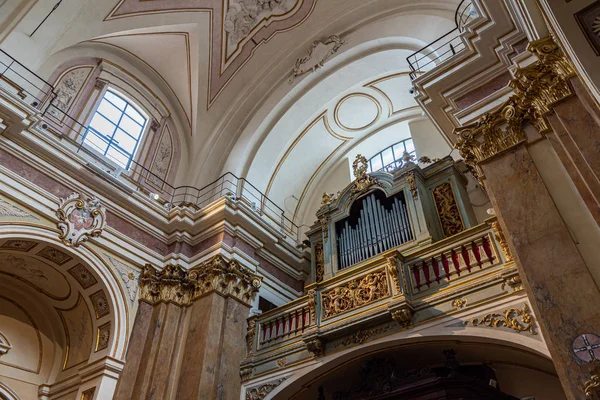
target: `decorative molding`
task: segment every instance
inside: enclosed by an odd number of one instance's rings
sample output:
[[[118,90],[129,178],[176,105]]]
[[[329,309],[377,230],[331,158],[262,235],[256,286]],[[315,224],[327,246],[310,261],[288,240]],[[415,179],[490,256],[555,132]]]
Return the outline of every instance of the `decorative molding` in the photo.
[[[307,294],[308,298],[308,305],[310,317],[310,326],[315,326],[316,324],[316,320],[317,310],[316,306],[317,302],[316,296],[317,298],[317,293],[315,289],[310,289]]]
[[[256,314],[255,316],[249,317],[247,320],[247,331],[246,336],[247,352],[248,356],[254,352],[255,342],[254,342],[256,331],[256,325],[258,317]]]
[[[448,181],[441,184],[435,187],[432,192],[435,207],[444,236],[449,237],[459,233],[466,229],[455,197],[452,183]]]
[[[388,309],[390,313],[393,320],[403,328],[407,328],[411,326],[413,321],[413,317],[415,312],[411,304],[405,300],[398,303],[390,304],[388,305]]]
[[[512,261],[513,259],[510,249],[508,245],[505,237],[501,229],[501,227],[498,221],[493,221],[491,224],[494,234],[496,240],[500,246],[507,262]]]
[[[286,366],[287,364],[287,360],[285,357],[280,359],[276,363],[278,367],[282,368]]]
[[[594,362],[591,367],[591,375],[589,380],[584,383],[584,392],[587,399],[592,399],[597,398],[600,394],[600,363]]]
[[[95,352],[98,352],[107,348],[109,344],[110,340],[111,330],[111,323],[110,321],[97,328],[97,335],[96,339]]]
[[[110,310],[109,303],[103,290],[99,290],[99,291],[91,295],[90,297],[97,319],[99,319],[109,314]]]
[[[82,391],[81,400],[93,400],[96,388],[97,387],[93,387],[93,388],[87,390],[83,392]]]
[[[193,300],[214,291],[226,296],[230,296],[247,305],[252,301],[260,286],[262,278],[254,274],[235,260],[226,260],[220,254],[188,271],[178,266],[169,265],[159,271],[148,263],[144,268],[139,281],[140,299],[153,304],[161,301],[173,303],[184,306],[190,305]]]
[[[356,278],[341,285],[321,292],[321,296],[323,311],[323,320],[328,319],[386,298],[390,296],[389,286],[385,269],[382,269]]]
[[[325,62],[333,56],[346,42],[336,35],[330,35],[325,41],[317,40],[314,41],[311,48],[306,55],[297,59],[292,70],[288,83],[291,84],[295,81],[295,79],[306,74],[314,72],[323,66]],[[314,54],[320,52],[321,49],[327,50],[325,54],[315,61],[312,60]]]
[[[72,260],[72,257],[61,251],[53,247],[47,246],[37,253],[36,255],[54,263],[60,266]]]
[[[319,240],[315,245],[315,251],[314,249],[315,259],[315,282],[319,282],[323,281],[324,277],[325,268],[324,261],[324,255],[323,242]]]
[[[25,240],[8,240],[0,246],[1,249],[5,250],[9,250],[23,252],[27,252],[29,251],[38,244],[38,242]]]
[[[24,210],[0,198],[0,217],[13,217],[22,218],[33,219],[37,220],[37,218],[31,214]]]
[[[246,400],[261,400],[265,399],[268,395],[286,380],[286,378],[282,378],[275,380],[252,387],[246,390]]]
[[[403,175],[408,185],[413,198],[415,201],[418,200],[418,189],[416,184],[415,175],[413,171],[409,171]]]
[[[322,196],[321,207],[323,207],[331,204],[337,201],[339,197],[340,193],[339,191],[336,193],[330,193],[324,192]]]
[[[140,275],[140,272],[135,269],[128,266],[122,262],[106,254],[105,255],[110,263],[114,266],[118,273],[125,287],[130,301],[133,306],[138,292],[138,283]]]
[[[459,136],[455,147],[478,179],[482,182],[484,178],[479,165],[518,145],[526,140],[522,126],[525,121],[529,121],[537,130],[541,134],[545,134],[549,129],[545,116],[551,111],[551,107],[556,103],[572,95],[572,91],[568,81],[571,77],[575,76],[575,70],[556,43],[549,37],[529,43],[528,50],[538,56],[540,60],[526,67],[517,69],[509,85],[513,89],[514,93],[499,109],[485,114],[475,123],[455,129],[454,133]]]
[[[581,30],[584,34],[589,44],[597,56],[600,56],[600,5],[597,1],[593,3],[574,14],[575,18]]]
[[[501,314],[495,313],[491,313],[487,314],[480,319],[474,318],[464,323],[476,326],[481,326],[481,325],[495,328],[498,327],[505,327],[513,330],[519,333],[524,332],[528,332],[532,335],[536,335],[534,318],[530,313],[529,305],[525,304],[522,309],[516,308],[510,308],[506,310]]]
[[[356,92],[358,93],[351,93],[343,97],[336,105],[333,112],[334,120],[339,127],[346,131],[351,132],[355,132],[359,131],[364,130],[374,125],[380,119],[382,112],[382,107],[378,100],[374,97],[365,93]],[[341,120],[339,115],[339,111],[343,103],[353,97],[360,97],[365,98],[372,102],[375,106],[377,110],[376,114],[372,120],[363,126],[357,127],[350,127],[344,124]]]
[[[468,302],[467,298],[463,297],[461,298],[457,298],[452,301],[452,306],[459,309],[465,308]]]
[[[0,335],[0,357],[8,352],[12,347],[12,346],[7,338],[1,332]]]
[[[368,161],[364,155],[358,154],[352,165],[355,179],[351,193],[354,195],[359,195],[369,190],[374,185],[378,184],[378,180],[372,177],[367,173],[368,167]]]
[[[312,357],[318,357],[324,354],[324,347],[323,342],[320,338],[313,334],[303,338],[307,351],[311,354]]]
[[[397,294],[404,294],[404,291],[400,281],[398,264],[398,260],[397,256],[386,257],[386,262],[387,268]]]
[[[349,337],[338,343],[333,347],[336,347],[354,345],[360,345],[364,343],[373,337],[379,335],[388,331],[396,325],[394,324],[389,324],[382,327],[375,328],[369,329],[359,329],[353,334]]]
[[[59,220],[58,227],[61,231],[60,238],[65,245],[76,247],[90,237],[97,237],[101,234],[106,222],[106,210],[100,203],[99,199],[95,198],[83,200],[80,194],[74,193],[65,199],[61,199],[59,207],[56,213]]]
[[[81,264],[77,264],[77,265],[69,269],[68,271],[82,287],[83,289],[87,289],[96,284],[98,282],[93,275],[85,266]]]
[[[324,216],[319,219],[319,223],[320,223],[322,228],[323,238],[324,242],[327,242],[329,233],[328,224],[329,226],[329,219],[325,216]]]

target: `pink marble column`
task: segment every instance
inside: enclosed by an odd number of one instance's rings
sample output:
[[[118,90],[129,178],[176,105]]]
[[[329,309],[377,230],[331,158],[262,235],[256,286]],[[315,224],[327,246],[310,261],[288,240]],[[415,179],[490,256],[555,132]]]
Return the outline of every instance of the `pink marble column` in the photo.
[[[480,164],[486,178],[486,187],[518,267],[542,331],[546,340],[562,384],[569,399],[585,399],[584,384],[591,376],[573,350],[573,342],[578,336],[588,333],[600,333],[600,293],[585,263],[578,250],[568,229],[550,195],[524,143]]]

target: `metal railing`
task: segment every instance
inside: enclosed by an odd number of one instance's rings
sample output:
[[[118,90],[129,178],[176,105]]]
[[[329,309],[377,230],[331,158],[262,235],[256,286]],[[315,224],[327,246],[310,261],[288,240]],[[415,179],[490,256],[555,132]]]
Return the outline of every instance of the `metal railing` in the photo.
[[[285,215],[285,211],[244,178],[240,178],[229,171],[201,189],[191,186],[172,186],[165,179],[134,160],[129,161],[126,168],[121,168],[122,162],[103,151],[85,138],[90,128],[60,109],[55,102],[56,92],[53,86],[0,49],[0,85],[29,105],[40,111],[43,129],[50,129],[64,141],[67,147],[72,149],[75,153],[85,155],[89,164],[117,178],[125,178],[125,183],[159,201],[168,209],[177,206],[187,206],[200,209],[223,197],[227,197],[233,200],[241,200],[271,225],[275,227],[283,234],[298,240],[299,227]]]
[[[478,17],[478,13],[471,0],[462,0],[457,8],[455,15],[455,28],[407,57],[407,61],[411,70],[411,79],[415,79],[418,75],[431,69],[454,56],[466,48],[465,44],[460,35],[464,31],[467,24]]]

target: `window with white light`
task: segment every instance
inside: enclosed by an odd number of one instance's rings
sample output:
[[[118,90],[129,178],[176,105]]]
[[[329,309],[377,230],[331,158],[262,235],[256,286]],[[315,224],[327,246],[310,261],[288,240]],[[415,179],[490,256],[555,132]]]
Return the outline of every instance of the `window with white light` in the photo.
[[[128,169],[135,154],[148,119],[144,113],[121,95],[109,89],[105,93],[90,123],[82,143],[100,153],[123,168]]]
[[[409,138],[388,147],[376,154],[369,159],[369,172],[376,172],[381,171],[392,172],[397,169],[402,168],[404,165],[403,157],[405,153],[412,155],[416,158],[416,154],[412,138]]]

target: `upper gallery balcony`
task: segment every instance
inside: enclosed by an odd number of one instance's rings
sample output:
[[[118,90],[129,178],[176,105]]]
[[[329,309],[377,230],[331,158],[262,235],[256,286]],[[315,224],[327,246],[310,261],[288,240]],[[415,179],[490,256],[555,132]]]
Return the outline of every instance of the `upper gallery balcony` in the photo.
[[[240,178],[231,173],[226,173],[204,187],[176,186],[132,158],[123,164],[116,153],[102,152],[97,146],[98,141],[85,139],[99,134],[91,126],[83,124],[76,116],[68,114],[61,110],[60,97],[53,86],[0,49],[0,105],[3,111],[0,118],[0,133],[6,130],[5,135],[40,154],[49,154],[55,161],[63,163],[64,172],[70,171],[72,176],[81,176],[78,171],[84,170],[94,176],[100,184],[105,184],[109,191],[120,192],[126,199],[135,199],[143,212],[154,212],[166,215],[177,207],[195,212],[208,209],[217,201],[229,202],[245,212],[282,240],[288,242],[290,249],[294,249],[299,241],[299,227],[288,218],[285,211],[244,178]],[[7,119],[10,120],[11,129],[6,129]]]
[[[449,157],[439,160],[430,160],[424,156],[420,161],[431,165],[421,167],[406,153],[403,164],[391,172],[366,173],[366,159],[359,156],[354,164],[355,181],[338,194],[324,194],[322,206],[317,215],[318,220],[307,233],[312,248],[312,266],[310,282],[305,288],[305,295],[287,304],[249,318],[247,337],[248,355],[241,368],[241,374],[250,390],[303,366],[310,366],[319,358],[332,358],[354,346],[361,345],[392,335],[428,335],[427,330],[439,323],[450,323],[464,331],[465,312],[472,326],[491,324],[503,325],[502,321],[472,319],[480,315],[468,313],[483,305],[497,307],[499,302],[519,301],[519,308],[508,309],[505,322],[518,332],[535,332],[518,272],[495,215],[479,221],[474,213],[466,190],[467,178],[461,171],[461,165]],[[460,313],[462,321],[455,321]]]

